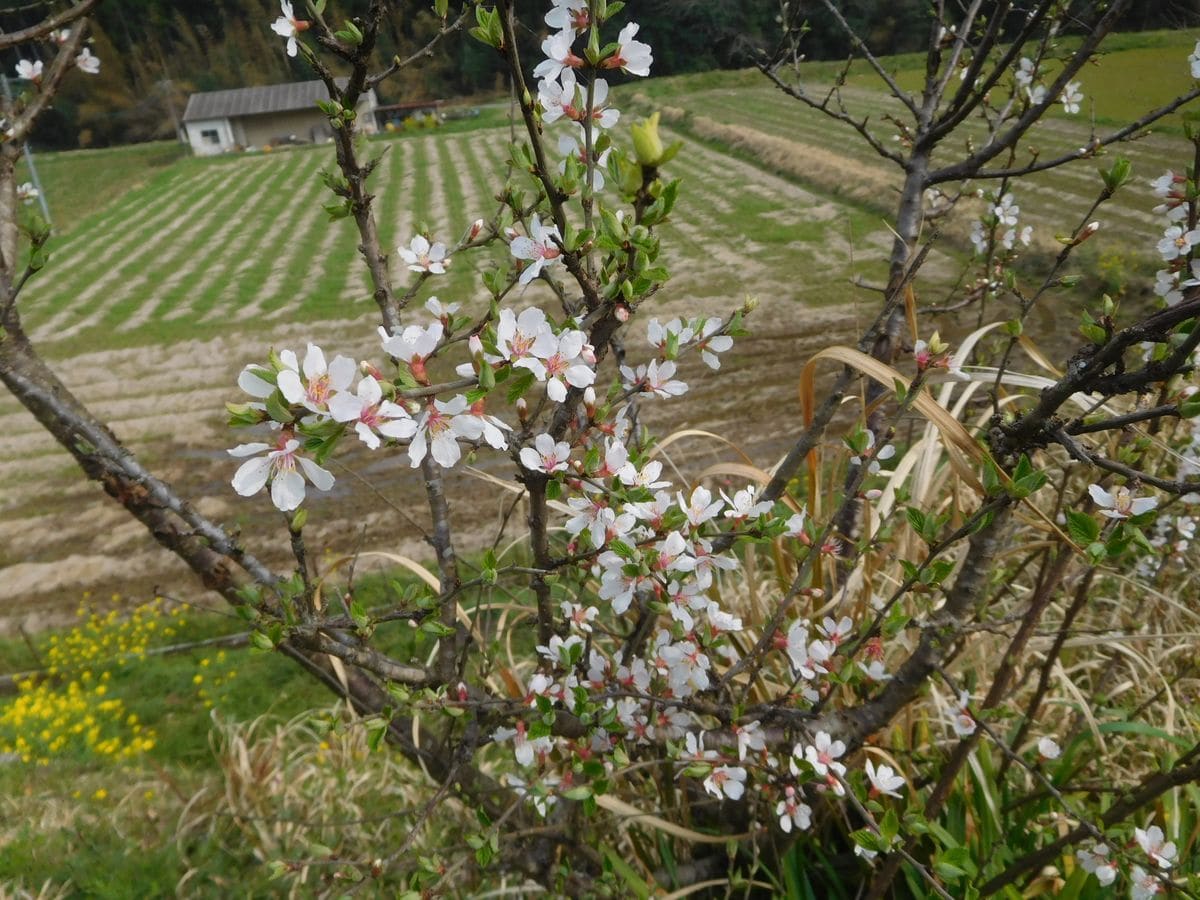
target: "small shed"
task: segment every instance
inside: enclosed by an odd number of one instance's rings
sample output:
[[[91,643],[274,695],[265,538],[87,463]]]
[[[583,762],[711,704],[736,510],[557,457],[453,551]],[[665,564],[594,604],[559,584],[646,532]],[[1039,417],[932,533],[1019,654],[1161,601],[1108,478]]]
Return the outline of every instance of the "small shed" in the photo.
[[[327,118],[316,105],[317,101],[328,99],[328,91],[320,80],[307,81],[198,93],[190,95],[183,119],[183,126],[190,144],[197,155],[212,155],[236,149],[291,143],[318,143],[327,141],[334,135]],[[372,89],[361,97],[357,110],[359,128],[369,135],[377,132],[374,110],[379,105]],[[343,87],[346,79],[338,79]]]

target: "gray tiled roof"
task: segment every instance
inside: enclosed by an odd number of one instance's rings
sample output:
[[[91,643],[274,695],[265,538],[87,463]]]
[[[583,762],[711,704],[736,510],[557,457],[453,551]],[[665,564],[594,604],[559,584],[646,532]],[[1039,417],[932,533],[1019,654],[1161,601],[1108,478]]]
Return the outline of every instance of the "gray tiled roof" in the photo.
[[[315,109],[316,100],[329,98],[324,83],[318,80],[307,81],[197,93],[190,96],[183,118],[184,122],[197,120],[228,118],[268,113],[307,109]],[[345,85],[346,79],[340,77],[337,81],[340,88]]]

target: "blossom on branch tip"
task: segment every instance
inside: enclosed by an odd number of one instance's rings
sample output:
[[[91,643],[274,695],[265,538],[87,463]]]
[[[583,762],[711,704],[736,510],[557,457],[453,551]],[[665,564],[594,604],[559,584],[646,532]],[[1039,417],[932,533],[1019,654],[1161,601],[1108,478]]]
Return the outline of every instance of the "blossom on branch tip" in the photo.
[[[887,765],[880,765],[877,769],[869,758],[865,763],[865,772],[870,783],[872,796],[879,795],[886,795],[899,798],[901,795],[898,790],[905,785],[906,780]]]
[[[789,785],[785,790],[785,798],[779,801],[776,807],[776,814],[779,818],[780,826],[785,833],[790,833],[794,827],[801,832],[810,829],[811,823],[812,809],[805,803],[797,799],[795,788]]]
[[[280,511],[289,512],[299,507],[305,498],[306,491],[305,478],[321,491],[328,491],[334,484],[334,476],[316,463],[300,455],[300,443],[290,431],[284,430],[274,446],[263,442],[244,443],[226,452],[237,458],[255,456],[241,465],[233,477],[232,486],[239,495],[248,497],[257,493],[269,483],[272,502]]]
[[[447,255],[447,248],[442,242],[436,242],[432,243],[423,235],[418,234],[412,238],[408,248],[401,246],[397,248],[397,252],[411,271],[421,273],[444,274],[451,261]]]
[[[1041,737],[1037,743],[1038,754],[1041,758],[1047,760],[1057,760],[1061,754],[1061,749],[1057,743],[1052,737]]]
[[[977,729],[977,722],[969,709],[970,697],[969,692],[963,691],[960,695],[957,708],[951,723],[956,735],[963,738],[973,735]]]
[[[638,366],[636,370],[626,366],[620,366],[620,372],[624,380],[624,387],[631,391],[636,389],[665,399],[674,396],[679,396],[687,392],[689,386],[684,382],[673,379],[677,368],[675,363],[669,360],[661,363],[657,360],[652,360],[648,365]]]
[[[1110,885],[1116,880],[1118,871],[1114,863],[1108,858],[1109,848],[1104,844],[1095,844],[1089,849],[1077,849],[1075,856],[1081,867],[1084,871],[1095,875],[1102,887]]]
[[[510,244],[510,251],[515,258],[527,261],[531,264],[526,266],[519,279],[519,284],[526,285],[539,275],[545,267],[561,262],[562,251],[559,245],[561,238],[557,226],[542,224],[536,213],[532,218],[529,227],[529,236],[516,236]]]
[[[1081,103],[1084,98],[1079,82],[1072,81],[1065,86],[1064,90],[1059,99],[1063,105],[1065,113],[1071,115],[1079,113]]]
[[[95,75],[99,74],[101,64],[99,58],[93,55],[90,48],[84,47],[81,51],[75,58],[75,64],[80,70],[86,74]]]
[[[1172,842],[1165,841],[1165,835],[1159,826],[1155,825],[1147,829],[1135,828],[1135,838],[1139,846],[1156,865],[1161,868],[1170,868],[1176,855],[1176,845]]]
[[[1192,248],[1200,242],[1200,229],[1185,230],[1183,226],[1170,226],[1165,230],[1163,238],[1157,243],[1157,248],[1164,261],[1172,261],[1190,253]]]
[[[652,48],[648,44],[634,39],[640,26],[630,21],[620,32],[617,39],[618,47],[614,54],[603,62],[605,68],[619,68],[629,74],[644,77],[649,75],[650,67],[653,63]]]
[[[40,194],[37,188],[30,182],[24,182],[17,187],[16,192],[17,200],[25,204],[29,204],[36,200]]]
[[[414,378],[420,384],[429,384],[425,364],[427,359],[434,351],[442,339],[444,331],[442,323],[438,321],[426,327],[411,325],[394,334],[390,334],[381,325],[378,330],[381,337],[384,351],[401,362],[407,364]]]
[[[458,438],[470,439],[475,429],[464,415],[468,406],[466,398],[460,395],[444,402],[437,399],[427,406],[417,422],[417,429],[409,446],[410,465],[414,468],[419,467],[427,453],[431,453],[435,461],[444,468],[452,468],[461,458],[461,450],[458,444]]]
[[[552,435],[542,433],[535,438],[533,447],[525,447],[521,449],[519,456],[522,464],[530,470],[550,474],[566,470],[570,456],[570,445],[564,441],[555,441]]]
[[[1197,41],[1196,45],[1192,53],[1188,56],[1187,60],[1189,64],[1191,77],[1200,81],[1200,41]]]
[[[543,365],[548,397],[552,400],[561,404],[567,399],[568,386],[580,389],[590,387],[595,381],[596,373],[588,363],[587,358],[595,359],[584,333],[576,330],[568,330],[559,335],[557,339],[558,346],[555,352],[545,359]]]
[[[328,412],[330,399],[335,393],[348,390],[358,369],[353,359],[339,355],[328,366],[323,352],[317,345],[309,343],[301,370],[295,364],[295,356],[289,351],[281,352],[280,357],[286,365],[279,373],[277,382],[281,393],[289,403],[302,406],[314,413],[324,414]]]
[[[545,15],[544,20],[551,28],[561,31],[568,30],[575,32],[580,32],[587,29],[590,24],[590,14],[588,0],[552,0],[554,7]]]
[[[1126,486],[1119,486],[1112,492],[1106,491],[1097,484],[1090,484],[1088,490],[1091,498],[1101,510],[1101,514],[1109,518],[1122,519],[1140,515],[1157,507],[1158,499],[1153,497],[1136,498]]]
[[[271,28],[277,35],[287,38],[286,49],[288,57],[296,57],[298,49],[297,36],[310,27],[309,22],[295,18],[292,3],[287,0],[280,0],[282,15],[272,24]]]
[[[725,765],[714,768],[703,783],[706,791],[713,796],[721,800],[723,796],[733,800],[739,800],[743,795],[745,790],[746,772],[744,768]]]
[[[846,769],[845,765],[837,761],[846,751],[846,744],[839,740],[833,740],[827,732],[821,731],[816,734],[813,744],[805,747],[803,751],[803,757],[819,776],[827,776],[832,772],[839,776],[845,775]],[[801,745],[796,746],[797,751]]]
[[[43,71],[43,62],[40,60],[31,61],[22,59],[16,65],[16,78],[36,82],[40,81]]]
[[[1162,893],[1164,888],[1158,877],[1153,871],[1147,872],[1139,866],[1133,866],[1129,875],[1130,881],[1130,900],[1148,900]]]
[[[574,54],[571,48],[576,35],[570,29],[553,34],[542,42],[541,48],[546,57],[534,70],[533,74],[536,79],[557,79],[564,69],[576,69],[584,66],[584,60]]]
[[[393,402],[384,400],[379,381],[370,374],[360,379],[356,392],[342,391],[333,396],[328,405],[329,411],[335,421],[354,424],[354,428],[361,441],[371,449],[378,449],[381,443],[379,435],[395,439],[409,439],[415,434],[417,425],[405,408]]]

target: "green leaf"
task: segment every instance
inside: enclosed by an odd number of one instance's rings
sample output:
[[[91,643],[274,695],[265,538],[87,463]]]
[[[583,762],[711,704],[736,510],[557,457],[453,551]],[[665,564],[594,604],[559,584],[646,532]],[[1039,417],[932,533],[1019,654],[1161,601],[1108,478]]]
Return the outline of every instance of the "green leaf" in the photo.
[[[646,900],[651,894],[651,888],[616,851],[606,847],[604,851],[606,860],[618,876],[622,879],[633,894],[640,900]]]
[[[1100,525],[1090,514],[1080,511],[1067,510],[1067,516],[1068,532],[1073,540],[1082,545],[1089,545],[1097,540],[1100,534]]]

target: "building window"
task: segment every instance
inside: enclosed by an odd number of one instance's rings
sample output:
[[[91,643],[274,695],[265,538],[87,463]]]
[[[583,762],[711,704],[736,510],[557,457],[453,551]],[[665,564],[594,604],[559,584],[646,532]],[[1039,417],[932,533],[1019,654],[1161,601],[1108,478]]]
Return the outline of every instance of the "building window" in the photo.
[[[207,129],[200,132],[201,141],[206,144],[217,145],[220,143],[218,130],[212,129]]]

